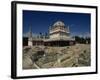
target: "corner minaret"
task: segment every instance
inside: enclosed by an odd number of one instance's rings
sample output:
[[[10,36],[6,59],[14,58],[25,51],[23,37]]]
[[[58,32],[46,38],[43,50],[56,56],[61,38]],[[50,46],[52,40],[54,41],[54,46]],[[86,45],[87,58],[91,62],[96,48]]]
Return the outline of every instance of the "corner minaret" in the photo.
[[[28,46],[32,46],[32,27],[30,26],[28,39]]]

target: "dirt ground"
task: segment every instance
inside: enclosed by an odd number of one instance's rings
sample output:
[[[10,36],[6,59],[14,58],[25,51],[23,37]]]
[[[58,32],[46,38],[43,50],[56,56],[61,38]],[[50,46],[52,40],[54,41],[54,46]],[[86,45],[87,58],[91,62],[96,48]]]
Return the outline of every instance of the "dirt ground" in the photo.
[[[23,61],[22,59],[23,63],[23,69],[31,69],[46,68],[56,68],[60,67],[58,68],[62,67],[60,68],[65,67],[79,67],[90,66],[91,64],[90,65],[91,61],[91,57],[90,59],[91,55],[90,44],[76,44],[72,46],[59,47],[55,47],[43,46],[39,46],[27,47],[27,46],[23,48],[23,59],[22,57]]]

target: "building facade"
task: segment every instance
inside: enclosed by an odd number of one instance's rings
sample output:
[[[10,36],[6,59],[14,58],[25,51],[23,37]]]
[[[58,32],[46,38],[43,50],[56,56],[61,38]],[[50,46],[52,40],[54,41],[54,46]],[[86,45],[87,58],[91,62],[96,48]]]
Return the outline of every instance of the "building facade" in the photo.
[[[55,22],[52,26],[49,27],[49,34],[47,35],[42,35],[40,34],[36,36],[37,35],[33,36],[35,35],[32,35],[32,28],[30,28],[28,39],[28,46],[38,46],[36,45],[40,46],[38,45],[49,46],[63,46],[74,45],[75,43],[75,39],[70,36],[70,33],[69,26],[67,26],[63,23],[65,22],[59,21]]]
[[[58,38],[62,38],[60,39],[65,38],[69,38],[69,33],[70,35],[69,28],[70,27],[65,26],[65,25],[62,21],[58,21],[56,22],[51,26],[49,31],[50,39]],[[66,27],[67,27],[67,28],[66,29]]]

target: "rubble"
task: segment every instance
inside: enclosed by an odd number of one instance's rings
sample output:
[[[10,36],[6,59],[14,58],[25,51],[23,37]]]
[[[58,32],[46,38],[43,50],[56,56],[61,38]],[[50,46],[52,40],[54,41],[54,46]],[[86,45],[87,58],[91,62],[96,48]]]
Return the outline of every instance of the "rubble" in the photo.
[[[34,46],[30,48],[23,48],[23,69],[31,69],[46,68],[55,68],[62,67],[60,68],[65,67],[77,67],[90,66],[91,64],[91,58],[90,45],[88,44],[76,44],[76,45],[61,47],[55,47],[43,46],[43,47],[41,46],[37,47],[39,46]]]

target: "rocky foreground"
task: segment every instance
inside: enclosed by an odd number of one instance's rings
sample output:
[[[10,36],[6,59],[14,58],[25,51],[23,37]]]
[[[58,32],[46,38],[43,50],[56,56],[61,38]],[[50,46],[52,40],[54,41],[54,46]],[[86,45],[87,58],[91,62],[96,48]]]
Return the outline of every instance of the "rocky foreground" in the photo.
[[[25,47],[23,49],[23,69],[32,69],[47,68],[56,68],[60,67],[58,68],[63,67],[77,67],[90,66],[91,61],[90,56],[91,58],[90,50],[91,52],[90,48],[90,44],[77,44],[73,46],[59,47],[55,47],[41,46]]]

